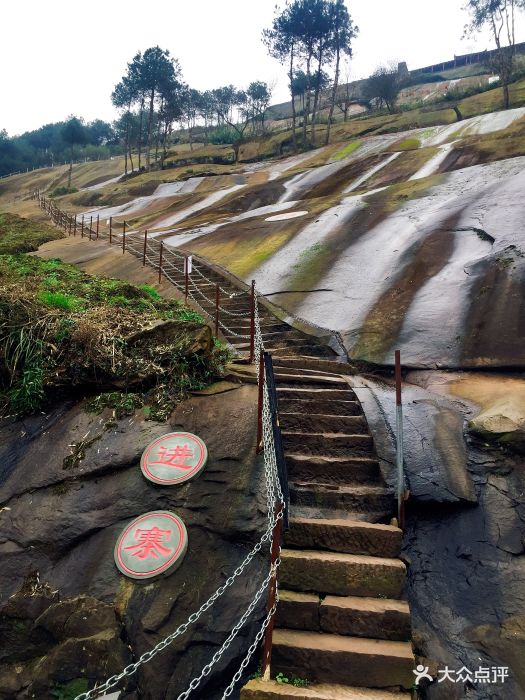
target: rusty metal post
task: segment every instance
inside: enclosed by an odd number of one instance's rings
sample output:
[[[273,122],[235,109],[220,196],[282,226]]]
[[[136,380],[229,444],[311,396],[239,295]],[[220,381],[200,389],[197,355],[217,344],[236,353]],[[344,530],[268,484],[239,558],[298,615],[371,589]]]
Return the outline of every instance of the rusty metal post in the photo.
[[[158,281],[160,286],[162,279],[162,272],[163,252],[163,241],[161,241],[160,244],[159,265],[159,277]]]
[[[83,239],[84,235],[84,215],[82,215],[81,230],[81,236]]]
[[[109,242],[111,246],[112,240],[112,217],[110,217],[109,222]]]
[[[73,235],[76,236],[77,228],[77,216],[75,213],[74,218],[74,222]]]
[[[147,265],[146,264],[147,241],[147,228],[144,233],[144,237],[143,256],[143,266]]]
[[[403,529],[404,523],[404,506],[405,496],[404,479],[403,456],[403,413],[402,409],[401,376],[401,367],[400,350],[395,350],[395,372],[396,394],[396,453],[397,475],[398,526]]]
[[[270,619],[270,620],[264,636],[261,666],[262,676],[264,680],[269,680],[270,676],[270,664],[272,648],[272,642],[275,614]],[[271,565],[274,566],[279,556],[282,531],[282,518],[278,517],[282,509],[281,505],[275,506],[275,513],[277,520],[274,526],[271,553]],[[277,581],[277,576],[275,571],[270,582],[268,592],[267,614],[271,611],[275,604],[276,599]]]
[[[186,255],[184,264],[185,278],[185,301],[187,302],[188,297],[189,277],[189,270],[188,258]]]
[[[96,237],[98,240],[99,234],[99,227],[100,215],[97,215],[96,230]]]
[[[122,238],[122,251],[123,255],[125,253],[126,239],[126,231],[125,222],[124,222]]]
[[[220,287],[218,283],[216,283],[215,298],[215,336],[218,337],[219,333],[219,319],[220,297]]]
[[[92,230],[92,226],[93,218],[94,217],[90,216],[89,237],[90,242],[91,240]]]
[[[257,443],[256,452],[259,453],[263,450],[263,423],[262,419],[263,411],[264,373],[264,357],[262,349],[260,353],[259,363],[258,386],[258,420]]]
[[[70,215],[69,219],[69,223],[68,234],[70,237],[72,233],[72,218]]]
[[[251,303],[250,326],[250,356],[249,360],[250,364],[254,362],[255,350],[255,280],[252,280],[251,287]]]

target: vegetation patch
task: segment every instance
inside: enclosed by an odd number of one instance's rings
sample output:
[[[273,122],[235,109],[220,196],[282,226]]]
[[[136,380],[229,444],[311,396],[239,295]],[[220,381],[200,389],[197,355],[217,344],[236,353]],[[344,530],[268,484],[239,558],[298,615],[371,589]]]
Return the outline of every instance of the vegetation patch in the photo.
[[[46,224],[34,222],[16,215],[7,213],[0,213],[0,255],[31,252],[37,250],[40,245],[49,241],[59,239],[64,237],[63,233],[52,227]]]
[[[392,149],[396,151],[405,151],[414,150],[420,148],[421,144],[420,140],[415,137],[409,137],[396,144],[395,143]]]
[[[165,418],[190,389],[202,389],[221,373],[229,354],[220,345],[214,344],[210,330],[199,315],[176,300],[163,300],[150,286],[137,287],[118,280],[90,276],[56,259],[47,260],[25,255],[0,255],[0,415],[24,415],[40,410],[52,397],[95,392],[99,386],[102,394],[90,401],[93,410],[111,406],[119,416],[144,405],[146,418]]]
[[[358,149],[362,145],[362,141],[358,140],[354,140],[348,144],[334,155],[334,160],[340,160],[348,156]]]
[[[290,287],[304,288],[308,288],[313,281],[317,281],[326,267],[325,260],[330,254],[330,249],[325,243],[316,243],[302,252],[297,263],[292,268],[292,276],[290,282]]]

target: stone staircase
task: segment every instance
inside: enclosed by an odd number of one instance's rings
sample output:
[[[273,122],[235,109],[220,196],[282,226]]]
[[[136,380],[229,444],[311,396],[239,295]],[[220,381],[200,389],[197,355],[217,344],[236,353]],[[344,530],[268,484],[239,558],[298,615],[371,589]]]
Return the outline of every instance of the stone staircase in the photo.
[[[240,288],[231,279],[193,255],[193,268],[189,290],[201,307],[214,318],[215,312],[215,294],[216,284],[221,286],[220,307],[234,314],[246,314],[242,316],[221,313],[220,320],[231,332],[221,328],[221,333],[242,357],[250,353],[250,320],[251,302],[249,292],[239,295]],[[265,348],[275,357],[294,355],[335,359],[335,353],[318,338],[307,334],[278,319],[264,305],[259,305],[260,324]],[[185,276],[181,269],[183,264],[181,259],[174,258],[168,247],[164,247],[163,270],[180,288],[184,288]],[[142,257],[143,244],[141,235],[130,235],[128,239],[127,250],[138,257]],[[152,237],[148,243],[148,258],[151,264],[156,264],[160,258],[160,241]],[[180,248],[176,253],[181,254]]]
[[[395,511],[395,503],[382,478],[371,435],[359,402],[337,363],[297,357],[274,358],[280,420],[290,485],[290,529],[285,535],[279,572],[279,602],[273,639],[271,674],[299,684],[253,679],[241,691],[241,700],[307,700],[402,700],[410,696],[415,665],[411,642],[410,612],[407,602],[401,599],[407,567],[400,559],[402,531],[389,523]]]

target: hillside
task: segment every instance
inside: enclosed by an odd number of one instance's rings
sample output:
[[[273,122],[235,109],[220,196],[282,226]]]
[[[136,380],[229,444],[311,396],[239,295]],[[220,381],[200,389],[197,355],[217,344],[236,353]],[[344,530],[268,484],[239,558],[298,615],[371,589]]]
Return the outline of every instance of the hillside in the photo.
[[[447,105],[428,105],[390,115],[364,115],[334,125],[330,145],[324,146],[324,125],[318,126],[316,148],[292,155],[290,129],[282,128],[242,146],[237,164],[228,145],[173,145],[168,168],[122,178],[115,160],[73,167],[73,184],[79,192],[52,197],[66,176],[65,168],[22,175],[0,181],[0,210],[49,222],[30,194],[38,188],[59,207],[107,234],[109,225],[120,243],[124,224],[138,246],[146,229],[155,256],[161,246],[197,256],[256,286],[279,309],[277,318],[263,318],[277,358],[293,349],[300,354],[282,368],[284,421],[291,421],[284,440],[290,456],[292,493],[305,512],[319,519],[322,505],[332,504],[332,517],[346,517],[338,499],[352,512],[357,487],[365,519],[388,526],[387,511],[371,512],[383,496],[353,483],[349,474],[335,471],[344,449],[370,436],[346,434],[357,416],[334,414],[360,401],[360,428],[369,432],[388,487],[395,487],[396,394],[391,372],[395,350],[400,349],[404,373],[405,449],[404,465],[410,497],[402,561],[409,562],[407,585],[416,654],[442,667],[508,665],[513,673],[507,686],[510,697],[525,698],[522,664],[524,556],[523,455],[525,440],[525,324],[525,260],[523,191],[525,184],[525,80],[511,85],[512,109],[502,112],[500,88],[458,100],[463,120]],[[206,430],[218,454],[210,473],[175,504],[194,521],[200,551],[208,551],[219,540],[221,548],[212,560],[224,566],[239,538],[250,539],[256,465],[240,450],[231,413],[247,415],[255,405],[255,386],[237,387],[238,407],[220,383],[221,408],[195,409],[194,397],[174,411],[170,424]],[[116,571],[95,567],[95,592],[124,611],[123,622],[135,648],[146,649],[174,628],[178,605],[163,607],[162,587],[155,588],[153,603],[134,588],[133,598],[116,591]],[[140,279],[143,262],[107,240],[90,241],[77,235],[46,243],[37,253],[44,258],[59,258],[89,271]],[[336,339],[348,378],[320,376],[319,366],[302,368],[304,342],[299,326]],[[93,540],[107,547],[123,514],[117,502],[108,506],[90,479],[86,521],[95,520]],[[47,554],[41,561],[52,580],[72,594],[84,589],[81,581],[66,584],[64,570],[77,545],[69,530],[67,546],[56,573]],[[226,457],[230,440],[242,465],[244,492],[218,462]],[[352,401],[335,399],[319,408],[316,391],[333,381],[331,392],[352,391]],[[162,698],[161,686],[173,681],[168,663],[157,680],[151,665],[144,677]],[[15,481],[15,507],[27,514],[30,487]],[[230,341],[246,351],[246,320],[237,319]],[[128,507],[139,508],[143,495],[138,478],[132,475]],[[220,504],[227,502],[231,492],[240,506],[230,526]],[[18,581],[17,561],[29,566],[26,553],[16,551],[9,575]],[[189,674],[205,663],[194,639]],[[117,501],[118,475],[104,474],[112,501]],[[62,483],[49,459],[44,465],[52,489]],[[76,508],[83,496],[75,483],[66,503]],[[135,443],[127,451],[123,475],[138,455]],[[293,395],[301,382],[310,400],[306,406]],[[312,476],[312,454],[321,455],[322,473]],[[477,686],[475,698],[488,700],[495,689]],[[99,464],[93,450],[88,455],[87,468],[95,473]],[[247,442],[256,427],[247,421],[241,426]],[[184,651],[178,646],[170,659],[183,665]],[[172,577],[166,596],[179,602]],[[107,521],[99,521],[99,506],[110,511]],[[245,367],[242,377],[253,383],[254,371]],[[221,522],[217,532],[209,527],[210,516]],[[147,491],[148,505],[163,503]],[[425,698],[437,699],[436,683]],[[67,417],[72,425],[77,419],[76,407]],[[179,284],[184,272],[172,271]]]

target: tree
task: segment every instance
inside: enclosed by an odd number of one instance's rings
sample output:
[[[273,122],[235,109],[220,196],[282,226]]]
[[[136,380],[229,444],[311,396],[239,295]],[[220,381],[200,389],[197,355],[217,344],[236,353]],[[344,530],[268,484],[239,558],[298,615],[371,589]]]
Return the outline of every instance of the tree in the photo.
[[[258,81],[250,83],[246,91],[247,102],[246,107],[247,112],[252,123],[254,134],[258,131],[264,134],[264,122],[265,114],[271,99],[271,90],[266,82]]]
[[[486,26],[490,27],[496,46],[496,53],[491,62],[492,66],[498,73],[503,86],[504,108],[508,109],[510,104],[509,87],[513,72],[515,52],[515,17],[516,11],[525,10],[525,0],[468,0],[464,8],[470,13],[470,23],[466,25],[463,36],[474,34]]]
[[[294,96],[294,78],[296,62],[298,57],[301,28],[300,20],[301,8],[299,0],[293,2],[286,5],[284,10],[277,14],[274,19],[271,28],[263,31],[263,42],[266,46],[270,55],[283,63],[288,62],[288,75],[292,106],[292,135],[294,151],[297,152],[296,119],[296,114]]]
[[[218,125],[227,124],[236,135],[232,144],[235,156],[235,163],[238,159],[240,146],[244,139],[245,132],[251,123],[256,128],[256,122],[261,122],[261,129],[264,123],[264,115],[271,97],[271,91],[268,85],[260,80],[251,83],[246,90],[239,89],[232,85],[224,86],[213,90],[211,94],[213,101],[213,112],[216,116]]]
[[[171,58],[168,50],[163,50],[158,46],[147,49],[138,61],[136,66],[137,78],[136,82],[138,89],[143,91],[149,101],[146,152],[146,169],[150,169],[150,158],[151,140],[155,100],[175,88],[181,73],[180,67],[177,61]]]
[[[384,66],[380,66],[374,72],[366,81],[363,90],[363,96],[368,100],[376,100],[380,108],[384,103],[391,114],[395,112],[395,107],[398,95],[403,86],[399,76],[397,68]]]
[[[190,150],[193,150],[193,129],[195,128],[199,114],[199,107],[203,97],[199,91],[186,85],[183,88],[181,92],[181,114],[182,120],[188,131],[188,138],[190,146]]]
[[[75,145],[84,145],[87,143],[88,139],[85,127],[81,120],[74,116],[70,116],[61,131],[61,136],[63,140],[70,148],[70,164],[68,176],[68,189],[71,189],[72,170]]]
[[[351,42],[357,35],[359,31],[358,27],[354,26],[343,0],[335,0],[330,6],[330,19],[332,48],[335,58],[335,71],[331,97],[326,136],[326,146],[329,142],[331,125],[335,106],[339,83],[341,56],[351,57],[352,53]],[[345,122],[346,120],[347,112],[345,112]]]

